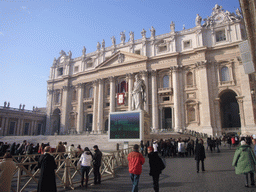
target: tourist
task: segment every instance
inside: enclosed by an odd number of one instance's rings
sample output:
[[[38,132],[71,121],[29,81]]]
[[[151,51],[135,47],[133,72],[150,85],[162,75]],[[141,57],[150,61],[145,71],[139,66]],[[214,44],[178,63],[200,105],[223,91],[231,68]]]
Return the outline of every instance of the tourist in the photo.
[[[68,154],[68,157],[71,159],[75,157],[76,155],[76,150],[74,146],[74,144],[70,144],[72,145],[68,147],[68,152],[67,150]]]
[[[64,146],[60,140],[56,148],[56,152],[65,152],[66,150]]]
[[[93,168],[94,174],[94,183],[93,183],[94,185],[102,183],[101,182],[101,177],[100,170],[102,157],[102,153],[99,149],[97,145],[94,145],[93,147],[94,151],[93,160],[93,166],[94,170]]]
[[[156,139],[154,142],[153,140],[153,144],[154,152],[158,151],[158,144]]]
[[[144,144],[142,139],[140,143],[141,154],[144,155]]]
[[[199,164],[201,160],[202,171],[205,171],[204,164],[204,159],[206,158],[205,153],[205,149],[203,145],[203,141],[201,138],[198,142],[198,144],[196,146],[195,153],[195,157],[197,169],[197,173],[199,173]]]
[[[255,184],[254,178],[255,166],[256,162],[255,155],[250,146],[243,140],[241,141],[241,145],[236,149],[233,160],[232,165],[233,166],[235,166],[235,173],[238,174],[244,174],[246,179],[245,187],[249,187],[248,180],[248,174],[250,173],[251,186],[254,186]]]
[[[5,153],[5,154],[2,161],[0,163],[0,191],[3,192],[10,192],[11,190],[11,183],[13,176],[13,174],[16,168],[16,164],[12,159],[12,155],[9,153]]]
[[[42,142],[38,150],[38,154],[44,154],[44,152],[45,144],[43,143]]]
[[[53,156],[51,155],[50,154],[51,148],[50,146],[46,146],[44,150],[44,155],[41,156],[38,163],[38,168],[41,168],[40,176],[39,177],[38,187],[37,191],[40,192],[55,192],[57,191],[56,182],[55,173],[54,169],[57,169],[57,165],[56,164]]]
[[[253,139],[252,142],[254,146],[254,153],[256,156],[256,139]]]
[[[129,171],[133,186],[132,191],[133,192],[138,192],[138,186],[140,175],[142,171],[142,165],[144,164],[145,160],[145,159],[141,153],[139,153],[139,147],[136,143],[133,148],[134,150],[133,152],[129,153],[127,158],[129,162]]]
[[[76,153],[77,157],[80,157],[83,152],[82,147],[81,149],[81,145],[78,145],[76,151],[77,151],[77,155]]]
[[[87,188],[88,185],[89,173],[91,166],[92,158],[92,154],[87,146],[86,148],[85,146],[84,152],[81,156],[79,160],[81,167],[81,187],[83,187],[84,181],[84,174],[86,174],[85,187]]]
[[[150,171],[149,175],[152,176],[153,180],[153,187],[155,191],[155,192],[159,192],[159,177],[161,173],[165,166],[163,163],[162,159],[158,156],[158,152],[152,152],[154,151],[153,147],[149,146],[147,149],[148,151],[148,155],[149,161]]]

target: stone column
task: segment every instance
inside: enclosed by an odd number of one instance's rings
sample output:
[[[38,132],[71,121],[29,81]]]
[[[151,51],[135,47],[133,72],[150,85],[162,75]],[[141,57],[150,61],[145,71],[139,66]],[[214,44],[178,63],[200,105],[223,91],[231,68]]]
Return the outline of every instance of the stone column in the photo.
[[[93,122],[92,129],[92,133],[96,133],[97,129],[97,96],[98,92],[97,88],[98,86],[98,82],[96,79],[93,83],[94,88],[93,89],[94,94],[93,97]]]
[[[163,115],[163,109],[164,108],[160,107],[160,130],[163,131],[163,118],[164,120]]]
[[[144,109],[148,114],[149,110],[148,97],[149,93],[148,95],[148,88],[149,90],[148,85],[148,72],[146,71],[142,71],[141,75],[142,73],[142,78],[144,81],[146,88],[146,102],[144,104]]]
[[[115,88],[115,77],[111,76],[110,78],[109,76],[110,86],[110,112],[115,112],[115,91],[116,93]]]
[[[6,137],[9,133],[9,119],[7,116],[6,120],[4,132],[4,134]]]
[[[133,75],[134,74],[131,73],[127,74],[128,78],[128,111],[131,111],[132,109],[132,97],[133,83]]]
[[[38,122],[39,121],[35,120],[34,127],[32,134],[35,135],[36,135],[37,131]]]
[[[199,96],[201,104],[200,105],[201,123],[203,130],[202,130],[203,132],[208,134],[209,135],[213,135],[213,131],[211,123],[210,105],[209,94],[209,88],[208,81],[207,68],[206,63],[200,63],[198,70],[199,70],[199,88],[198,86],[199,92]]]
[[[241,130],[244,129],[245,125],[246,127],[245,118],[244,110],[243,101],[243,97],[236,96],[237,101],[239,106],[239,110],[241,123]]]
[[[33,135],[34,124],[35,122],[36,121],[32,120],[32,123],[30,127],[29,135]]]
[[[157,84],[157,73],[156,71],[152,71],[151,73],[152,79],[152,128],[154,132],[158,132],[159,130],[159,123],[158,106],[158,95],[157,91],[158,93]]]
[[[48,90],[47,99],[47,104],[46,111],[47,115],[46,120],[46,134],[49,135],[51,134],[52,130],[51,117],[52,113],[53,97],[53,90],[49,88]]]
[[[216,130],[219,137],[222,133],[221,126],[221,118],[220,103],[220,98],[215,98],[215,108],[216,120],[217,130]]]
[[[1,128],[0,135],[4,136],[5,126],[5,121],[6,117],[2,117],[2,121]]]
[[[20,135],[20,125],[21,119],[19,118],[18,120],[16,132],[16,135]]]
[[[77,130],[76,130],[80,135],[83,131],[83,101],[84,95],[83,97],[84,91],[84,84],[81,83],[77,85],[78,87],[78,111],[77,109],[78,113],[77,124]]]
[[[67,86],[63,86],[63,101],[62,105],[63,107],[61,112],[60,129],[60,133],[65,134],[67,134],[68,130],[68,124],[69,126],[68,120],[69,122],[68,113],[68,109],[69,105],[68,107],[69,95],[69,87]],[[52,130],[51,131],[52,133]]]
[[[99,134],[101,134],[103,130],[103,83],[104,83],[103,79],[99,79],[99,84],[98,99],[98,119],[97,123],[98,127],[98,130],[97,130]]]
[[[19,135],[22,135],[20,136],[24,135],[24,119],[21,119],[20,127],[20,131]]]
[[[181,120],[180,113],[181,115],[180,100],[179,84],[178,71],[178,67],[172,67],[173,73],[172,72],[173,78],[173,90],[174,106],[174,120],[175,124],[174,131],[178,132],[182,128],[181,125]]]

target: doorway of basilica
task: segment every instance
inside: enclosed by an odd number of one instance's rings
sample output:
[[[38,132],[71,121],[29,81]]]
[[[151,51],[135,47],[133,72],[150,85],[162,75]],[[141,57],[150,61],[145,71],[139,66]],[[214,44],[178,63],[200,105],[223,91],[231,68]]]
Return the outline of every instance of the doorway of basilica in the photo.
[[[58,108],[54,110],[52,117],[52,125],[53,129],[52,130],[52,134],[57,133],[59,136],[60,130],[60,109],[59,110]]]
[[[236,93],[230,90],[225,92],[220,96],[220,108],[221,120],[222,128],[237,128],[241,127],[241,124],[239,110],[239,106],[236,97],[237,96]]]
[[[172,108],[168,107],[164,108],[163,107],[163,111],[162,122],[163,128],[169,131],[171,131],[173,129],[172,122],[173,124],[172,115]]]
[[[88,114],[86,120],[87,118],[86,127],[86,131],[87,131],[91,132],[92,130],[93,116],[92,114]]]

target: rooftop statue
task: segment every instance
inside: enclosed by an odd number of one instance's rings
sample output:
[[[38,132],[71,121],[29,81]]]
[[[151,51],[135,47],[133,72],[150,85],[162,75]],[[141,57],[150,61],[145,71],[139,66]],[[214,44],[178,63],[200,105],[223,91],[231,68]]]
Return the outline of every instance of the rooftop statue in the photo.
[[[61,50],[59,54],[60,54],[60,57],[65,56],[66,56],[66,55],[65,51]]]
[[[105,40],[103,38],[102,43],[102,48],[105,48]]]
[[[152,25],[150,30],[151,32],[151,37],[155,37],[155,30],[153,26]]]
[[[172,21],[170,25],[170,28],[171,32],[175,32],[175,23]]]
[[[144,28],[141,32],[142,38],[146,38],[146,30]]]
[[[114,45],[115,47],[116,41],[116,40],[114,36],[110,39],[112,40],[112,45]]]
[[[100,50],[101,46],[99,42],[97,44],[97,50]]]
[[[144,106],[144,104],[146,101],[146,87],[143,79],[140,79],[139,75],[137,73],[135,76],[135,80],[133,89],[132,94],[132,110],[143,110]]]
[[[122,31],[120,34],[121,35],[120,40],[121,38],[121,43],[124,44],[125,43],[126,35],[125,37],[125,32]]]
[[[86,54],[86,49],[84,45],[82,52],[82,55],[85,56]]]
[[[200,16],[199,15],[198,13],[195,21],[196,26],[201,26],[202,17]]]
[[[132,42],[134,41],[134,32],[130,31],[129,34],[131,43]]]
[[[68,55],[69,59],[73,58],[72,57],[72,52],[70,51],[69,50]]]

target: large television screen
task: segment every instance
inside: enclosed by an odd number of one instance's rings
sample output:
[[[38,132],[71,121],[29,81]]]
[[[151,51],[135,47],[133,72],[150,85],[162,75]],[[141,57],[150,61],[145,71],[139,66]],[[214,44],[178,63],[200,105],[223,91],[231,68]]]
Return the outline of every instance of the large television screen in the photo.
[[[136,139],[140,139],[141,137],[140,120],[141,122],[141,113],[139,112],[120,112],[118,113],[110,113],[109,122],[109,139],[112,140],[127,140],[132,139],[130,140]]]

